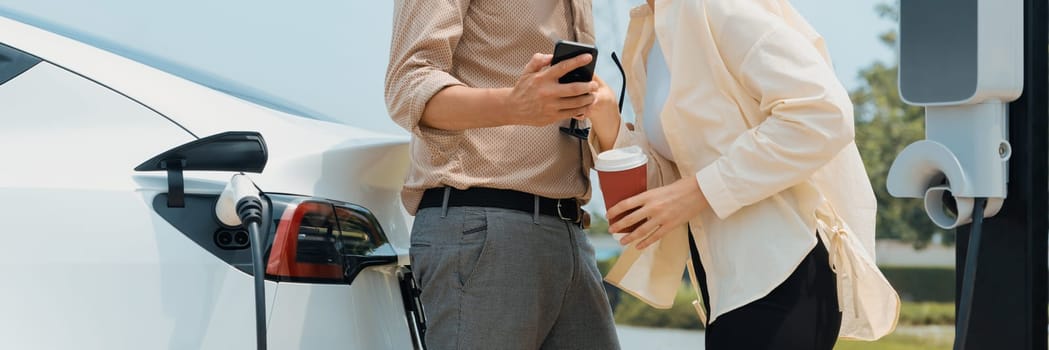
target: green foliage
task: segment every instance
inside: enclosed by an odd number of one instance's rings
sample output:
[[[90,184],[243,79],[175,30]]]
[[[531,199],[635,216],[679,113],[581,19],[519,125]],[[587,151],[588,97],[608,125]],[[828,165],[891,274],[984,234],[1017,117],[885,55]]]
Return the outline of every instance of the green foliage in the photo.
[[[920,200],[898,199],[889,195],[886,188],[886,178],[891,164],[902,149],[913,142],[924,138],[924,113],[922,108],[907,105],[902,102],[897,89],[898,67],[895,63],[890,65],[877,61],[859,73],[865,84],[850,93],[855,106],[856,128],[856,142],[862,156],[876,194],[879,208],[877,216],[878,238],[897,239],[912,243],[917,248],[925,247],[934,235],[943,232],[926,217]],[[899,13],[894,5],[882,4],[876,9],[883,18],[897,21]],[[894,30],[881,35],[881,39],[888,46],[895,47],[897,35]],[[944,234],[944,244],[952,244],[955,236]]]
[[[655,309],[629,294],[621,293],[621,300],[614,313],[616,323],[626,325],[643,327],[689,329],[693,330],[702,329],[697,313],[691,303],[695,299],[695,295],[691,288],[683,284],[677,294],[673,307],[667,310]],[[901,308],[899,324],[905,326],[953,325],[955,320],[955,308],[953,302],[904,302]]]
[[[655,309],[636,298],[626,293],[621,293],[621,300],[614,313],[616,324],[660,328],[672,328],[698,330],[703,329],[697,313],[691,302],[696,299],[696,295],[690,287],[682,285],[677,294],[672,308],[667,310]]]
[[[593,235],[609,235],[608,228],[609,224],[606,218],[600,214],[596,213],[591,213],[591,225],[587,232]]]
[[[952,341],[927,337],[923,337],[912,335],[905,335],[893,334],[874,342],[839,340],[834,348],[837,350],[948,350],[952,348]]]
[[[955,306],[953,302],[926,302],[916,303],[904,302],[901,308],[900,319],[900,324],[907,325],[953,325],[955,321]]]
[[[955,270],[951,268],[925,267],[883,267],[879,268],[900,295],[901,299],[908,301],[954,302],[955,298]]]
[[[904,301],[901,310],[899,323],[903,326],[953,325],[955,320],[954,296],[955,272],[953,268],[921,267],[880,267],[882,271]],[[659,328],[702,329],[692,303],[695,298],[695,294],[687,282],[683,281],[672,308],[667,310],[655,309],[636,298],[624,292],[619,291],[620,301],[614,313],[617,324]],[[606,275],[617,259],[613,258],[597,262],[602,275]],[[874,349],[861,344],[846,349]]]
[[[882,270],[904,300],[899,321],[900,325],[954,325],[954,269],[945,268],[881,267]],[[701,329],[702,327],[692,303],[696,295],[687,281],[683,281],[677,293],[673,307],[667,310],[655,309],[629,294],[619,291],[620,300],[615,310],[615,319],[618,324],[659,328]],[[597,262],[599,268],[604,276],[615,262],[615,258]]]
[[[602,276],[606,276],[612,267],[618,259],[618,255],[612,258],[603,260],[596,261]]]

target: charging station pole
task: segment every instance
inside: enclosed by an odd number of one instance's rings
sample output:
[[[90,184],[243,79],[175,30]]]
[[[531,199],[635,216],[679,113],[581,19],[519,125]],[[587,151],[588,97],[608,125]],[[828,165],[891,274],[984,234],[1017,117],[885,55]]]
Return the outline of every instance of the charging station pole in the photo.
[[[1047,349],[1047,289],[1049,285],[1049,258],[1047,254],[1049,231],[1049,104],[1049,37],[1049,6],[1045,0],[1024,0],[1024,88],[1022,96],[1008,106],[1009,138],[1013,151],[1009,164],[1008,195],[999,214],[985,220],[979,250],[979,267],[976,273],[972,311],[966,349]],[[968,249],[970,225],[957,228],[956,297],[961,295],[962,276]]]

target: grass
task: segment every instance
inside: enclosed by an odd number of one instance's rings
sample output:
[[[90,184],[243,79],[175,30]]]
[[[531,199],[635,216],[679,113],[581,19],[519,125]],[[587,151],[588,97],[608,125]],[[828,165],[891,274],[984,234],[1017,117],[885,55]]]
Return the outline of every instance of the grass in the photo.
[[[875,342],[868,342],[839,340],[834,350],[941,350],[952,349],[952,344],[950,340],[934,339],[910,335],[893,334]]]

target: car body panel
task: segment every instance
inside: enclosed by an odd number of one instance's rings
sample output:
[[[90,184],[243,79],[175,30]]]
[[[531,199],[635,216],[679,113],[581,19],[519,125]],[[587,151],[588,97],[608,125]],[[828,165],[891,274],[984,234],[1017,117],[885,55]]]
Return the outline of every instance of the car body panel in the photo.
[[[346,349],[412,349],[411,339],[405,336],[409,331],[404,317],[395,267],[369,268],[361,273],[353,285],[312,285],[296,283],[279,283],[278,294],[269,324],[269,344],[276,349],[321,349],[334,344]],[[401,310],[400,317],[386,317],[391,310]]]
[[[152,155],[193,139],[190,135],[148,110],[115,93],[48,63],[42,62],[4,85],[0,85],[0,105],[3,113],[0,118],[3,122],[0,152],[4,161],[4,171],[0,173],[0,186],[71,188],[126,188],[133,184],[129,176],[134,166]],[[96,148],[97,154],[83,153],[89,148]]]
[[[407,138],[298,117],[244,101],[127,59],[0,16],[0,42],[45,60],[0,88],[0,159],[5,159],[0,176],[0,234],[7,249],[0,257],[0,275],[5,276],[0,298],[0,338],[17,348],[146,349],[254,349],[254,306],[251,277],[209,253],[156,214],[151,205],[155,196],[167,192],[167,176],[162,172],[135,173],[132,169],[147,159],[196,138],[227,131],[259,131],[265,136],[271,157],[264,173],[250,175],[265,193],[284,193],[340,200],[370,208],[407,264],[408,220],[397,195],[408,165]],[[342,347],[354,343],[369,348],[407,348],[411,345],[394,265],[366,269],[351,286],[266,282],[266,302],[272,342],[293,348]],[[219,194],[233,173],[192,171],[185,174],[186,193]]]
[[[4,254],[0,254],[0,273],[6,281],[0,287],[0,311],[17,317],[0,317],[0,339],[19,348],[55,349],[246,348],[254,333],[251,277],[209,254],[155,214],[151,205],[153,197],[168,188],[156,175],[143,177],[131,169],[145,158],[193,139],[188,133],[149,110],[105,88],[48,63],[41,63],[0,87],[0,159],[4,159],[4,171],[0,172],[0,221],[3,225]],[[193,191],[221,191],[221,182],[192,181]],[[268,283],[271,296],[277,283]]]
[[[63,68],[88,77],[156,111],[199,137],[235,130],[258,131],[264,135],[270,150],[270,161],[265,172],[252,178],[266,191],[316,196],[360,204],[374,211],[398,248],[407,249],[407,235],[410,219],[402,208],[397,194],[408,171],[409,157],[406,136],[384,134],[341,124],[303,118],[256,105],[128,59],[0,16],[0,42],[21,49]],[[305,171],[321,173],[325,178],[320,181],[311,181],[295,175]]]

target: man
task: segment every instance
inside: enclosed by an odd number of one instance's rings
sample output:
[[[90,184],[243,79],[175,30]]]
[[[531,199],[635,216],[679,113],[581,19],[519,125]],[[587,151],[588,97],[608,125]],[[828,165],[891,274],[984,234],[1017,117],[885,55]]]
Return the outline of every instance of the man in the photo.
[[[591,247],[580,226],[580,204],[590,195],[585,160],[589,160],[589,152],[580,139],[558,130],[586,113],[594,98],[597,83],[557,84],[558,77],[595,59],[586,54],[550,67],[550,53],[558,38],[593,43],[590,0],[471,1],[467,0],[398,0],[396,6],[390,61],[386,78],[386,98],[392,119],[411,133],[412,164],[402,195],[407,210],[416,216],[412,234],[411,258],[429,323],[425,341],[430,349],[615,349],[619,348],[609,307]]]

